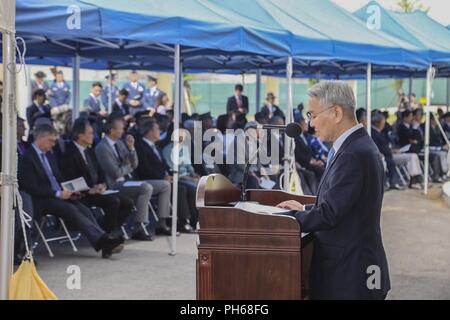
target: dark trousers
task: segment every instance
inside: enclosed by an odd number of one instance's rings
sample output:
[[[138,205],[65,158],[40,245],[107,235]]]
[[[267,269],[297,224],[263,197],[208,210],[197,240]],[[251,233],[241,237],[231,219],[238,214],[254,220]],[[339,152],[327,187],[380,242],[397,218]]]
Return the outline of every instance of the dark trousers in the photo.
[[[38,207],[41,214],[50,214],[63,219],[65,223],[70,225],[80,231],[84,235],[85,235],[93,247],[97,250],[99,249],[97,245],[99,240],[105,233],[103,229],[98,224],[90,209],[84,205],[80,201],[74,200],[48,199],[38,199],[34,201],[35,207]]]
[[[197,190],[196,184],[190,181],[183,181],[181,178],[178,185],[179,189],[179,195],[178,199],[179,203],[178,207],[180,211],[178,212],[184,212],[182,211],[188,212],[185,217],[190,220],[190,225],[195,228],[198,221],[198,211],[196,207],[196,188]],[[181,200],[180,197],[180,190],[182,190],[183,195]]]
[[[391,186],[395,184],[396,182],[396,165],[394,161],[392,156],[385,156],[385,159],[387,167],[387,175],[389,182],[389,183]]]
[[[94,206],[103,209],[105,215],[104,218],[104,225],[103,225],[105,232],[109,233],[113,231],[118,229],[125,221],[131,213],[133,209],[133,201],[130,199],[121,195],[119,193],[104,195],[95,194],[97,195],[89,195],[79,200],[88,207],[92,207]]]

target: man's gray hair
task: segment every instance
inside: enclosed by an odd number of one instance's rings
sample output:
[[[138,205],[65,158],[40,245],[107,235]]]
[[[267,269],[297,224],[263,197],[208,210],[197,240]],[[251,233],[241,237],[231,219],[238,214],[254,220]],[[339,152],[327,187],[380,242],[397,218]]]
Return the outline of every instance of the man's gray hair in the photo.
[[[308,91],[308,95],[311,97],[316,97],[319,101],[322,106],[326,108],[336,105],[338,105],[354,113],[356,104],[353,90],[346,82],[342,81],[320,81],[320,82],[311,87]]]

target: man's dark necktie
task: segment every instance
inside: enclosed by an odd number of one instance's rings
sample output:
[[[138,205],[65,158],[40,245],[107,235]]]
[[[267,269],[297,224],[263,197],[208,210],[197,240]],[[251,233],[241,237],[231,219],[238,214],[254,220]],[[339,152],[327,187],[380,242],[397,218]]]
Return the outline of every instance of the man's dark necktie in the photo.
[[[122,159],[123,160],[121,156],[120,151],[118,144],[119,143],[115,143],[114,145],[115,151],[116,149],[117,156],[119,160],[120,163],[122,163]]]

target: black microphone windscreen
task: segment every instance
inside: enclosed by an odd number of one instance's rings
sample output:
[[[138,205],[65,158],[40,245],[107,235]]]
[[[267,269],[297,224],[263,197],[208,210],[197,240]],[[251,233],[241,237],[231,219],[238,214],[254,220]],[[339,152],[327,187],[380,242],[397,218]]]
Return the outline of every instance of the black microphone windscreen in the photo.
[[[286,128],[285,132],[288,137],[294,138],[300,135],[301,133],[301,128],[299,124],[294,122],[295,123],[289,123],[286,127]]]

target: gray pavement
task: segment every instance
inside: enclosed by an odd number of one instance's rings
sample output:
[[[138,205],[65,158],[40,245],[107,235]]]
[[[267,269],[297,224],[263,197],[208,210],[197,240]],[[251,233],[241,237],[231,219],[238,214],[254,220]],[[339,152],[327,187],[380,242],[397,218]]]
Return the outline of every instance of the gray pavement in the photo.
[[[36,255],[39,261],[38,272],[47,284],[60,299],[195,299],[195,264],[197,235],[182,234],[178,239],[177,256],[169,256],[169,243],[166,237],[157,237],[155,241],[148,243],[128,241],[124,251],[110,260],[104,260],[88,246],[84,243],[79,244],[80,250],[76,253],[71,250],[68,244],[54,244],[55,259],[49,258],[41,245]],[[382,220],[382,230],[390,267],[392,290],[389,295],[388,299],[450,299],[450,210],[442,200],[427,200],[417,190],[389,191],[385,196]],[[71,265],[78,265],[81,271],[81,290],[70,290],[66,288],[67,268]]]

